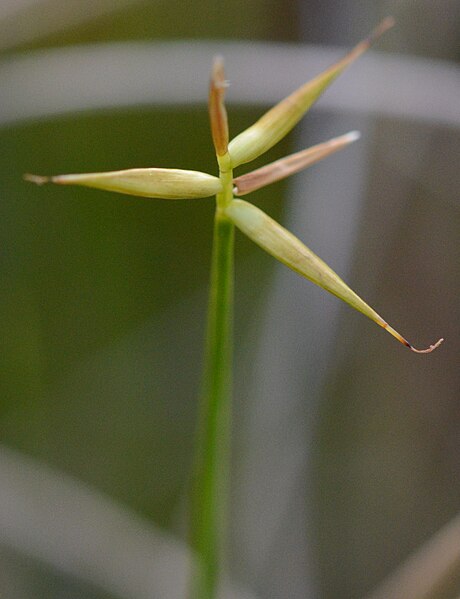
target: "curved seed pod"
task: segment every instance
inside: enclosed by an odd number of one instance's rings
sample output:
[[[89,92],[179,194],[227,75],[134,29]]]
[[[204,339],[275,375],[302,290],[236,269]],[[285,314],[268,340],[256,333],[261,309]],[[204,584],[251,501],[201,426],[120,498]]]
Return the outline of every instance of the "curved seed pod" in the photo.
[[[334,80],[340,74],[360,56],[387,30],[394,25],[394,20],[390,16],[382,21],[366,39],[361,42],[348,54],[338,62],[316,77],[299,88],[266,113],[253,125],[234,138],[229,145],[229,152],[233,167],[253,160],[268,150],[284,137],[298,122],[312,105]]]
[[[316,145],[283,158],[265,166],[233,179],[235,185],[234,194],[241,196],[288,177],[310,166],[332,154],[346,147],[351,143],[359,139],[360,135],[358,131],[353,131],[344,135]]]
[[[236,226],[264,250],[293,270],[344,301],[357,310],[361,312],[386,330],[402,343],[417,353],[428,353],[440,345],[442,339],[425,350],[417,350],[354,292],[346,284],[332,269],[292,234],[258,208],[243,200],[234,199],[226,208],[225,212]]]
[[[148,168],[137,168],[133,169],[107,172],[62,175],[47,177],[32,175],[24,175],[26,180],[40,185],[49,182],[65,185],[78,185],[149,198],[180,199],[189,199],[206,197],[214,195],[222,190],[222,185],[218,178],[202,172],[176,169]]]

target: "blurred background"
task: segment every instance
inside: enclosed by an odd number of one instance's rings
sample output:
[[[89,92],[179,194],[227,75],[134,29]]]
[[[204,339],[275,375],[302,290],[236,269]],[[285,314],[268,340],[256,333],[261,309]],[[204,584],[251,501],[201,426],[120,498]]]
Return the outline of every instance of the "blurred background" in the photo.
[[[0,265],[0,596],[10,599],[164,599],[185,597],[188,557],[186,538],[187,497],[197,409],[211,245],[213,200],[162,202],[75,188],[36,187],[22,181],[23,173],[55,174],[150,166],[216,171],[205,103],[212,55],[224,54],[229,81],[228,103],[231,135],[247,127],[268,107],[334,61],[389,13],[398,25],[336,82],[294,131],[256,164],[358,128],[361,141],[286,182],[254,193],[250,199],[297,234],[416,347],[424,347],[444,336],[445,344],[429,357],[412,354],[364,317],[281,266],[239,234],[236,255],[235,376],[231,543],[228,583],[222,597],[273,599],[348,599],[368,596],[392,571],[454,517],[460,508],[459,263],[459,31],[460,4],[456,1],[250,0],[167,2],[160,0],[0,0]],[[453,571],[449,583],[429,597],[453,599],[460,594],[460,584]]]

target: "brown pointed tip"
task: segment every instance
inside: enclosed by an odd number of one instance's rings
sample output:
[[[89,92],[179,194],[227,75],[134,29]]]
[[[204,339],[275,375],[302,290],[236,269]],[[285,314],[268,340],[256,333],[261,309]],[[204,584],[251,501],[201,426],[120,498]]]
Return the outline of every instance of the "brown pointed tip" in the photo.
[[[440,338],[435,344],[429,346],[429,348],[423,350],[419,350],[413,347],[412,345],[408,344],[408,346],[411,350],[412,351],[416,353],[423,354],[430,353],[436,349],[441,345],[444,340],[444,338]]]
[[[395,25],[395,20],[392,16],[388,16],[380,22],[370,34],[366,40],[366,43],[370,46],[378,40],[384,33]]]
[[[435,344],[431,345],[427,349],[419,350],[415,348],[401,335],[387,323],[382,320],[376,322],[379,324],[401,343],[407,347],[415,353],[423,354],[430,353],[440,346],[444,339],[442,338],[438,340]]]
[[[214,88],[221,96],[222,101],[224,92],[229,86],[229,82],[225,79],[224,58],[220,55],[216,55],[213,60],[211,75],[211,90]]]
[[[218,87],[226,87],[227,85],[225,79],[224,64],[224,60],[222,55],[216,55],[213,60],[212,73],[212,80],[214,84]]]
[[[22,175],[24,180],[38,185],[42,185],[46,183],[51,182],[51,177],[31,174],[26,173],[26,174]]]

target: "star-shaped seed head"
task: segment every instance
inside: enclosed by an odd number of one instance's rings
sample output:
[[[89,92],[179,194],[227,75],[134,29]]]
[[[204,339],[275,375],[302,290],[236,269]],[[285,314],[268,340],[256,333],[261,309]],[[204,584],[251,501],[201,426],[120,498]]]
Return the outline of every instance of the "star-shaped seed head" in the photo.
[[[391,17],[383,20],[371,34],[343,58],[310,81],[304,84],[267,112],[255,123],[230,141],[227,116],[224,99],[228,84],[225,77],[223,59],[217,56],[213,64],[209,92],[209,111],[212,137],[219,166],[219,177],[196,171],[160,168],[142,168],[109,172],[44,177],[26,174],[26,180],[39,184],[50,182],[66,185],[75,184],[150,198],[177,199],[201,198],[216,195],[218,211],[263,249],[293,270],[344,301],[371,319],[416,353],[429,353],[439,346],[443,339],[423,350],[417,350],[364,301],[325,263],[296,237],[254,205],[234,196],[242,196],[289,176],[342,149],[359,138],[359,132],[351,132],[281,159],[256,170],[233,178],[233,169],[260,156],[286,136],[333,81],[395,23]]]

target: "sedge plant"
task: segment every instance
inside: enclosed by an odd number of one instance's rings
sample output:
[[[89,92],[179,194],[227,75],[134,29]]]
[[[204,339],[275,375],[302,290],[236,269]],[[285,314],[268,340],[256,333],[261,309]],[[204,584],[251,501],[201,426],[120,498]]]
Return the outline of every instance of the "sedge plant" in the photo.
[[[218,176],[196,171],[162,168],[142,168],[105,172],[51,176],[25,175],[26,179],[38,184],[49,182],[64,185],[80,185],[137,196],[172,200],[216,197],[209,304],[203,380],[196,454],[193,481],[190,536],[197,563],[191,585],[191,596],[195,599],[215,599],[218,593],[223,569],[226,540],[226,507],[230,462],[231,401],[232,367],[233,264],[235,226],[268,253],[296,272],[339,298],[378,324],[409,349],[417,353],[429,353],[441,344],[442,339],[422,350],[416,349],[348,286],[334,271],[295,236],[253,204],[239,198],[251,192],[287,177],[342,149],[359,138],[358,132],[351,132],[281,159],[251,172],[235,177],[234,169],[259,157],[287,135],[330,84],[377,40],[394,22],[388,17],[364,40],[342,59],[292,93],[267,112],[255,123],[230,141],[224,98],[227,86],[222,58],[215,58],[212,70],[209,93],[209,111],[212,135],[219,171]]]

